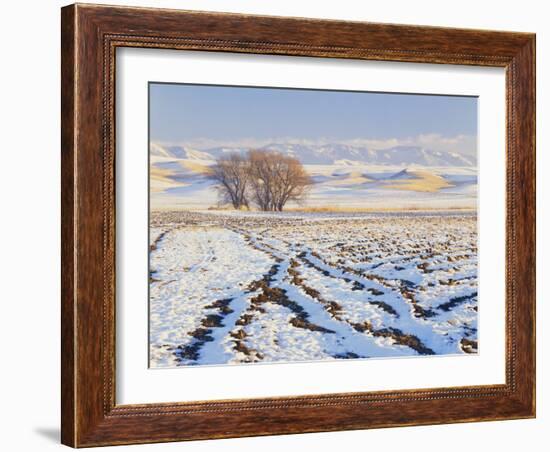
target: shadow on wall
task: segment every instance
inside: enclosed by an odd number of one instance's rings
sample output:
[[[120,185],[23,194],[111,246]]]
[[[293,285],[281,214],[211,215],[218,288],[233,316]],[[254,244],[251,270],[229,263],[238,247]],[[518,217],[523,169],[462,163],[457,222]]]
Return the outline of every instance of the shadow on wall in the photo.
[[[58,444],[60,443],[60,429],[57,427],[40,427],[34,429],[35,433],[49,440]]]

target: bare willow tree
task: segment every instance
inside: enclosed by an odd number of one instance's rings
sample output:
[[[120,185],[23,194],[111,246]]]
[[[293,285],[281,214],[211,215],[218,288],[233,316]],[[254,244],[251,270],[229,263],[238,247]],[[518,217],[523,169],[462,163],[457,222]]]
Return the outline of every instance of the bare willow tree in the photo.
[[[282,211],[286,203],[290,201],[300,202],[304,200],[312,183],[311,179],[298,159],[284,155],[276,151],[260,150],[251,150],[244,156],[238,153],[233,153],[220,157],[210,170],[209,177],[214,180],[220,199],[221,203],[231,203],[235,209],[248,208],[253,201],[262,211]]]
[[[248,158],[238,153],[231,153],[217,159],[216,164],[212,166],[209,173],[209,177],[215,182],[220,199],[224,203],[231,203],[235,209],[239,209],[243,207],[249,208],[249,204],[247,198],[247,192],[250,180],[250,163]]]
[[[253,200],[261,210],[282,211],[288,201],[300,202],[304,200],[309,191],[312,181],[299,160],[275,151],[259,150],[251,150],[248,155],[250,176],[250,186]]]
[[[250,190],[251,198],[256,205],[263,211],[272,210],[273,200],[274,169],[275,165],[275,154],[273,153],[260,150],[251,150],[248,154],[248,159],[250,163],[249,169],[250,171]]]
[[[281,211],[288,201],[292,201],[300,203],[304,201],[310,189],[313,182],[311,178],[307,173],[299,160],[288,156],[283,156],[283,159],[275,166],[275,186],[273,204],[274,210]]]

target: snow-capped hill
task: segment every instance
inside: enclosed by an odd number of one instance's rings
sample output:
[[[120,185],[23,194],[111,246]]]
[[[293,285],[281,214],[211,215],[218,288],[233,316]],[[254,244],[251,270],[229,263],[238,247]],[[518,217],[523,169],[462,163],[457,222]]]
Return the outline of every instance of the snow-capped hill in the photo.
[[[395,180],[399,180],[416,178],[416,177],[415,173],[406,168],[388,177],[388,179]]]
[[[170,146],[168,149],[171,154],[175,157],[180,159],[195,160],[213,160],[214,158],[212,155],[206,152],[193,149],[188,147],[176,146]]]
[[[453,152],[448,152],[436,151],[414,146],[397,146],[392,148],[383,150],[376,151],[375,158],[378,157],[375,163],[380,164],[403,165],[436,166],[476,166],[475,159],[470,157]]]
[[[164,157],[170,158],[171,156],[167,149],[166,149],[162,146],[156,143],[152,142],[150,144],[149,151],[151,156]]]
[[[229,154],[236,153],[243,154],[247,152],[249,148],[235,147],[217,147],[213,148],[210,148],[204,151],[215,158],[218,158],[224,155]]]
[[[335,160],[334,163],[335,165],[342,166],[363,166],[364,164],[364,162],[359,161],[355,160],[342,159],[338,160]]]
[[[436,151],[416,146],[397,146],[385,149],[372,149],[362,146],[339,144],[310,145],[293,143],[277,143],[273,142],[258,149],[276,151],[289,156],[297,158],[303,163],[309,165],[341,165],[350,166],[375,165],[412,167],[416,166],[429,167],[476,167],[476,158],[456,151],[450,152]],[[191,147],[178,145],[169,146],[151,142],[150,149],[151,155],[163,158],[208,161],[212,161],[222,156],[232,153],[245,154],[249,148],[227,146],[198,150]]]
[[[210,154],[206,152],[193,149],[189,147],[179,146],[164,146],[157,143],[150,143],[150,155],[159,157],[163,157],[173,159],[200,160],[214,160],[215,158]]]
[[[337,144],[310,145],[291,143],[270,143],[259,149],[281,152],[286,155],[297,158],[304,164],[312,165],[316,164],[329,165],[335,164],[352,166],[361,165],[422,166],[444,167],[450,166],[472,167],[476,165],[476,159],[458,152],[448,152],[438,151],[412,146],[398,146],[386,149],[375,150],[360,146]],[[241,147],[218,147],[203,151],[214,159],[232,152],[245,153],[249,149]]]
[[[384,180],[382,180],[385,188],[421,192],[437,192],[443,189],[452,187],[454,185],[444,177],[426,170],[419,170],[417,169],[411,170],[407,168],[388,177]]]

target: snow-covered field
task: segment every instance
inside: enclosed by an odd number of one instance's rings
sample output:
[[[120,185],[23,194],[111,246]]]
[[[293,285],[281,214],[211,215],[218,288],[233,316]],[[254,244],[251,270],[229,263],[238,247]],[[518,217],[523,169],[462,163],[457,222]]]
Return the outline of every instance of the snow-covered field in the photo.
[[[151,213],[150,250],[150,367],[264,362],[375,358],[420,355],[477,353],[477,220],[475,214],[466,212],[362,213],[304,213],[270,214],[230,212],[155,211]]]

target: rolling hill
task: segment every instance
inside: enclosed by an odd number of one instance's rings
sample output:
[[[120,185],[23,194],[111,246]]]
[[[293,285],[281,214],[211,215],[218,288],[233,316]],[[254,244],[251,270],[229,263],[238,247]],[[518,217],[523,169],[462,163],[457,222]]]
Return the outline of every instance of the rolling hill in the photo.
[[[305,207],[321,207],[334,206],[356,208],[424,208],[475,207],[477,196],[477,172],[475,164],[465,156],[417,149],[394,148],[382,151],[370,151],[363,149],[344,147],[308,147],[290,146],[278,149],[288,155],[299,155],[314,183]],[[232,152],[246,152],[235,148],[215,148],[204,151],[182,146],[163,146],[152,143],[150,149],[150,179],[151,207],[156,208],[209,208],[217,205],[217,194],[212,182],[206,175],[218,156]],[[268,149],[275,149],[276,145],[270,145]]]

